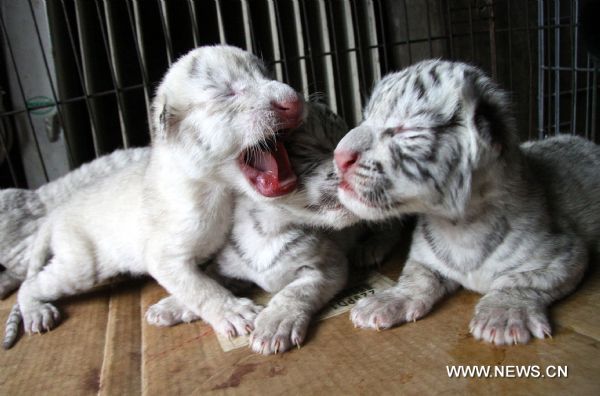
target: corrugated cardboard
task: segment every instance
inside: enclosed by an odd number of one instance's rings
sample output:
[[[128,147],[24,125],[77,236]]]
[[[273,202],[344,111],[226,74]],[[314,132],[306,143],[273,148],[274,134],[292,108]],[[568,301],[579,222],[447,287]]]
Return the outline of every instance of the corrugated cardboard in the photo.
[[[444,300],[424,319],[389,330],[379,332],[354,329],[346,314],[317,322],[311,327],[305,344],[301,349],[274,356],[259,356],[244,348],[223,352],[212,329],[200,322],[167,328],[146,325],[143,314],[148,307],[166,294],[153,280],[127,283],[99,292],[60,302],[59,307],[66,317],[59,327],[48,334],[22,337],[13,349],[0,352],[0,394],[78,394],[129,395],[142,393],[150,395],[191,394],[398,394],[491,394],[600,394],[600,315],[600,271],[591,271],[579,291],[552,309],[554,334],[552,339],[534,341],[527,345],[495,347],[474,340],[468,333],[468,326],[478,295],[463,290]],[[447,378],[447,365],[539,366],[543,369],[549,365],[568,366],[568,378]],[[393,278],[397,276],[402,258],[396,257],[382,271]],[[5,318],[14,300],[14,296],[0,304],[0,316]]]

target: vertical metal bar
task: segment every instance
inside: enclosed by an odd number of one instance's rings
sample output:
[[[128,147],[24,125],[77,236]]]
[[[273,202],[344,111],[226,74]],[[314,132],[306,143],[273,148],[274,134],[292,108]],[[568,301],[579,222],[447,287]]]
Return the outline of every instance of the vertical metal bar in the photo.
[[[513,91],[513,68],[511,67],[513,63],[512,60],[512,38],[513,30],[512,25],[511,8],[510,3],[511,5],[511,0],[507,0],[508,30],[508,47],[509,81],[510,90]],[[525,7],[529,6],[525,2]],[[493,10],[494,5],[491,5]],[[495,37],[494,35],[494,41]],[[495,41],[494,42],[495,47]]]
[[[34,143],[41,165],[44,176],[46,181],[49,181],[49,178],[45,163],[43,159],[38,139],[35,130],[32,118],[28,108],[26,96],[18,70],[11,43],[10,39],[6,30],[4,16],[0,12],[0,24],[2,29],[3,35],[6,41],[6,45],[8,50],[12,65],[15,71],[15,75],[17,79],[17,84],[18,84],[20,93],[22,97],[26,115],[30,128],[33,138]]]
[[[363,53],[363,46],[361,36],[360,24],[358,22],[358,15],[357,6],[355,1],[350,3],[351,10],[350,14],[352,24],[357,30],[356,36],[358,44],[357,45],[355,41],[353,46],[358,57],[358,69],[360,73],[359,84],[359,93],[361,91],[367,93],[366,83],[365,64]],[[362,99],[359,94],[358,103],[362,103]]]
[[[139,19],[139,14],[137,11],[137,3],[133,4],[128,1],[126,4],[127,8],[129,21],[133,34],[133,39],[135,46],[142,80],[145,103],[147,113],[146,114],[149,128],[152,128],[151,106],[150,101],[151,94],[150,93],[150,85],[144,50],[143,47],[143,37],[138,23]]]
[[[570,24],[572,35],[572,44],[573,48],[572,53],[572,76],[571,80],[572,84],[572,105],[571,128],[571,134],[576,134],[577,130],[576,126],[577,122],[577,102],[578,90],[577,71],[578,61],[577,57],[579,52],[578,43],[578,23],[579,19],[578,8],[578,0],[573,2]]]
[[[543,140],[544,136],[544,82],[544,67],[543,69],[545,51],[544,40],[544,36],[545,32],[544,27],[544,0],[539,0],[538,3],[538,138]]]
[[[305,46],[302,27],[300,5],[298,0],[293,0],[293,6],[295,30],[298,50],[301,79],[302,89],[305,97],[308,98],[309,93],[308,84],[308,80],[306,63],[306,59]]]
[[[309,63],[312,80],[312,85],[316,91],[317,84],[316,79],[316,71],[314,57],[315,55],[313,51],[311,36],[310,32],[307,32],[306,37],[307,59]],[[308,22],[308,15],[305,0],[301,0],[303,20],[303,24],[308,31],[310,25]],[[310,87],[309,89],[309,96],[310,94]]]
[[[43,61],[49,80],[49,84],[52,92],[53,100],[56,105],[57,112],[62,129],[66,128],[65,118],[61,108],[61,104],[56,90],[54,85],[55,83],[54,79],[51,73],[48,61],[42,41],[38,23],[31,0],[28,0],[30,11],[34,25]],[[74,162],[72,149],[66,129],[63,135],[67,149],[67,154],[70,166],[73,166]]]
[[[590,137],[590,128],[589,128],[591,116],[593,110],[590,106],[590,91],[592,86],[591,83],[591,64],[592,66],[591,59],[591,55],[589,54],[587,55],[586,76],[587,83],[586,86],[586,107],[585,132],[585,137],[588,138]],[[589,110],[592,109],[592,111]]]
[[[104,47],[107,55],[110,73],[113,86],[114,87],[117,101],[118,116],[121,129],[121,135],[124,148],[129,148],[130,144],[129,138],[124,117],[125,107],[120,80],[117,75],[118,71],[117,70],[116,59],[114,51],[114,40],[111,40],[111,35],[107,33],[103,23],[101,11],[98,0],[96,0],[95,4]],[[108,18],[110,18],[109,4],[104,0],[105,11],[108,25]]]
[[[276,79],[280,81],[284,79],[284,70],[283,65],[281,62],[281,50],[278,29],[276,19],[276,13],[275,6],[273,0],[269,0],[267,4],[268,8],[269,18],[269,22],[270,34],[272,42],[273,54],[275,63],[274,66],[275,75]]]
[[[555,83],[554,90],[555,94],[554,99],[554,124],[555,129],[554,134],[557,135],[560,133],[560,0],[555,0],[554,5],[554,13],[555,11],[554,19],[556,26],[555,25],[554,47],[555,45],[554,54],[554,64],[555,70],[554,77]]]
[[[367,28],[366,37],[368,41],[367,44],[370,49],[369,50],[370,58],[372,67],[371,68],[373,73],[372,78],[377,82],[381,77],[381,65],[378,47],[378,43],[376,25],[374,0],[366,0],[367,14]],[[367,87],[367,94],[370,87]]]
[[[496,40],[495,17],[495,13],[494,4],[490,4],[489,34],[490,46],[490,62],[491,72],[492,78],[497,79],[497,51]],[[472,20],[471,22],[471,29],[472,41],[473,39],[473,35]],[[510,13],[508,18],[510,26]],[[509,47],[510,49],[510,39],[509,35]],[[511,82],[511,91],[512,89],[512,80]],[[509,34],[510,36],[510,27],[509,28]],[[510,61],[508,65],[511,65]],[[509,70],[511,67],[509,66]],[[509,3],[510,1],[506,2]],[[469,10],[470,13],[470,7]],[[474,46],[474,40],[473,43]]]
[[[62,7],[70,43],[79,77],[84,93],[86,106],[90,117],[90,125],[92,136],[92,140],[96,157],[102,155],[102,152],[99,146],[99,142],[97,118],[95,110],[90,102],[90,95],[85,78],[84,78],[82,66],[79,60],[77,53],[78,52],[73,33],[70,24],[64,0],[61,0]],[[78,13],[76,6],[75,8],[76,14]]]
[[[331,28],[331,32],[333,36],[332,42],[333,44],[333,53],[335,61],[336,67],[335,68],[337,81],[342,82],[340,67],[340,58],[338,49],[337,44],[337,39],[333,19],[333,7],[332,2],[327,2],[329,10],[327,17],[327,23]],[[340,89],[340,95],[338,96],[340,104],[338,108],[338,113],[343,117],[341,118],[346,118],[344,102],[346,101]]]
[[[251,28],[251,24],[250,11],[249,7],[248,0],[241,0],[242,15],[243,21],[244,32],[246,44],[246,50],[252,52],[254,47],[253,42],[253,38]]]
[[[217,19],[218,27],[220,42],[222,44],[226,44],[226,36],[224,27],[224,23],[222,14],[221,1],[219,0],[215,0],[215,3],[217,15]]]
[[[328,95],[327,98],[329,107],[335,112],[341,114],[343,111],[343,106],[338,103],[336,92],[336,80],[341,84],[339,69],[335,67],[334,61],[338,61],[333,56],[337,56],[337,52],[332,47],[330,37],[330,27],[326,7],[325,0],[318,0],[318,9],[320,25],[320,28],[322,32],[322,45],[325,56],[323,57],[325,68],[325,72],[324,74],[326,87]],[[334,75],[334,69],[336,71],[337,79]],[[334,46],[336,45],[334,40]]]
[[[165,0],[158,0],[159,6],[159,12],[161,19],[161,23],[165,45],[167,55],[168,65],[171,66],[173,59],[173,52],[172,43],[168,18],[168,12]]]
[[[528,72],[529,89],[528,94],[528,141],[534,138],[535,131],[534,118],[536,99],[535,86],[533,74],[532,47],[529,7],[529,3],[527,3],[525,9],[525,13],[527,37],[526,43],[527,43]]]
[[[190,15],[190,22],[192,26],[193,38],[194,47],[198,47],[200,42],[199,31],[197,17],[196,9],[195,5],[194,0],[188,0],[187,2],[188,6],[188,10]]]
[[[249,25],[252,44],[252,53],[256,54],[257,56],[262,57],[262,53],[259,53],[259,49],[257,41],[259,40],[257,36],[250,6],[250,3],[247,3],[247,8],[246,12],[248,13],[248,23]]]
[[[352,10],[350,8],[349,2],[345,1],[342,4],[344,12],[343,17],[344,24],[343,29],[347,46],[345,53],[349,70],[350,93],[351,91],[350,100],[353,112],[352,119],[352,124],[357,123],[361,117],[361,101],[359,83],[359,68],[356,51],[356,44],[353,26]]]
[[[390,63],[388,53],[388,46],[386,36],[385,22],[383,16],[383,12],[381,2],[381,0],[378,0],[377,4],[379,24],[381,33],[381,45],[384,62],[383,69],[379,72],[387,73],[390,69]]]
[[[471,55],[471,59],[474,60],[475,58],[475,45],[474,34],[473,19],[472,6],[470,1],[468,4],[468,11],[469,27],[470,43]]]
[[[274,14],[277,31],[277,34],[279,42],[284,44],[280,46],[281,58],[280,60],[283,67],[285,78],[285,82],[290,82],[290,79],[288,63],[288,59],[286,55],[286,47],[282,36],[283,32],[278,4],[277,2],[272,0]]]
[[[449,48],[449,57],[452,58],[454,57],[454,43],[453,39],[452,20],[451,10],[450,6],[450,2],[451,1],[447,0],[445,1],[446,5],[447,18],[445,18],[447,22],[447,30],[449,41],[448,40]]]
[[[14,187],[19,187],[18,178],[17,180],[16,174],[9,151],[8,146],[4,138],[5,125],[1,119],[0,121],[0,147],[1,147],[5,157]]]
[[[591,140],[596,142],[596,119],[597,99],[598,83],[597,79],[597,75],[598,67],[597,62],[594,58],[593,62],[594,66],[593,67],[593,71],[592,93],[592,106],[589,110],[591,117]]]
[[[410,32],[408,16],[407,0],[403,0],[404,15],[405,29],[407,47],[409,60],[409,64],[413,64],[411,46]]]
[[[552,36],[553,32],[552,25],[552,9],[551,4],[548,4],[546,8],[546,27],[547,41],[548,43],[546,49],[548,53],[545,60],[546,63],[545,68],[546,85],[547,89],[545,94],[546,98],[546,105],[547,113],[546,117],[545,134],[546,137],[550,136],[553,128],[552,125],[553,120],[552,115],[553,99],[552,88],[553,90],[552,59]]]
[[[430,8],[429,4],[429,0],[425,0],[426,11],[427,27],[427,37],[429,49],[429,57],[433,57],[432,33],[431,27]]]

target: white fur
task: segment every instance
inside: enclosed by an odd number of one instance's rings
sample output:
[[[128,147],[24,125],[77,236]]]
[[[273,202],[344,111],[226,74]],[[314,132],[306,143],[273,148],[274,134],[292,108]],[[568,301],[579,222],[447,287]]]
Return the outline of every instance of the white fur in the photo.
[[[221,285],[197,269],[197,263],[213,255],[223,243],[231,224],[232,198],[222,170],[240,172],[227,164],[236,163],[241,152],[273,136],[277,129],[290,122],[274,110],[272,103],[302,99],[288,86],[268,79],[259,59],[239,49],[225,46],[197,48],[178,60],[167,73],[158,89],[153,105],[153,144],[150,156],[122,169],[112,176],[77,192],[66,202],[50,214],[39,232],[27,279],[20,288],[18,300],[27,333],[52,329],[58,318],[58,312],[48,302],[67,295],[83,291],[118,273],[149,273],[183,305],[212,325],[215,330],[224,334],[246,334],[260,308],[234,296]]]
[[[299,179],[299,187],[293,193],[273,199],[267,199],[243,187],[237,197],[233,225],[229,239],[211,267],[216,277],[226,284],[231,283],[231,279],[253,283],[273,294],[271,301],[255,320],[250,346],[257,353],[270,354],[283,352],[303,343],[312,316],[342,289],[346,281],[348,260],[355,256],[363,266],[379,262],[390,252],[392,239],[374,238],[356,247],[358,239],[373,230],[361,225],[338,231],[326,230],[332,228],[342,229],[355,223],[359,220],[340,204],[335,195],[338,180],[333,171],[332,150],[346,131],[345,123],[323,106],[310,103],[306,123],[285,140],[292,165]],[[171,325],[199,318],[172,298],[168,297],[150,308],[148,316],[152,324]],[[399,227],[387,230],[396,236]]]
[[[7,189],[0,191],[0,262],[6,269],[0,273],[0,298],[4,297],[17,288],[25,279],[37,231],[44,220],[46,215],[71,197],[75,192],[95,183],[134,162],[138,161],[142,158],[148,158],[151,152],[147,147],[125,150],[119,150],[82,166],[66,175],[33,191],[21,189]]]
[[[346,136],[335,150],[343,183],[339,190],[340,201],[360,217],[372,219],[392,218],[405,213],[418,213],[418,219],[409,257],[396,286],[376,295],[361,300],[352,310],[351,319],[359,328],[385,328],[420,318],[429,312],[438,300],[461,285],[484,295],[477,305],[470,329],[475,338],[497,344],[527,343],[532,336],[543,338],[552,332],[546,312],[551,303],[573,291],[581,279],[600,234],[600,148],[593,143],[573,136],[565,136],[519,145],[506,94],[478,69],[458,62],[425,61],[388,76],[377,85],[365,111],[365,121]]]

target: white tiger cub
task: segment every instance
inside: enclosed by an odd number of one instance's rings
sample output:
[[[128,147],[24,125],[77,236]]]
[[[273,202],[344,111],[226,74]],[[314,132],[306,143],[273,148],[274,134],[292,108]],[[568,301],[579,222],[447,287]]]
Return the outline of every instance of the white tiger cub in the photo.
[[[304,118],[304,100],[289,86],[268,78],[263,63],[254,55],[234,47],[214,46],[195,49],[174,63],[159,86],[153,104],[153,142],[148,158],[130,164],[113,175],[75,193],[69,200],[49,214],[39,231],[27,277],[18,294],[18,302],[27,333],[53,329],[59,318],[58,310],[48,301],[86,290],[117,273],[148,273],[190,310],[208,322],[219,333],[247,334],[260,308],[247,299],[236,298],[230,291],[197,269],[196,263],[213,255],[222,245],[230,229],[233,200],[225,172],[252,173],[257,191],[267,196],[277,196],[289,192],[296,185],[296,177],[284,160],[285,149],[260,148],[280,130],[297,127]],[[263,151],[263,163],[249,157],[250,152]]]
[[[328,302],[346,284],[348,255],[351,260],[362,257],[357,250],[350,251],[356,244],[378,256],[369,256],[360,264],[367,265],[382,260],[398,239],[386,238],[371,239],[369,246],[359,242],[357,238],[370,234],[372,230],[360,225],[335,232],[325,229],[348,227],[359,220],[342,206],[336,196],[338,180],[333,168],[333,149],[348,129],[343,121],[322,105],[309,103],[306,122],[295,133],[284,139],[292,166],[298,177],[298,189],[291,194],[267,200],[241,179],[236,185],[241,192],[237,197],[232,231],[228,241],[213,263],[212,268],[220,277],[251,282],[274,295],[268,305],[256,318],[250,346],[256,353],[271,354],[285,351],[295,345],[299,347],[303,341],[312,316]],[[199,319],[196,315],[182,307],[175,298],[170,297],[149,308],[147,318],[150,323],[165,326]],[[389,232],[398,233],[399,227],[390,227]]]
[[[475,338],[500,345],[529,342],[531,334],[540,339],[552,333],[546,310],[551,303],[573,291],[584,274],[591,249],[597,249],[600,232],[600,148],[595,144],[573,136],[564,136],[518,145],[516,129],[510,114],[507,94],[478,69],[462,63],[431,60],[422,62],[386,77],[377,84],[364,112],[364,121],[345,136],[336,149],[335,158],[342,180],[338,190],[341,202],[361,218],[379,220],[416,212],[418,219],[409,257],[396,286],[358,302],[351,313],[351,319],[357,327],[381,329],[422,318],[441,297],[461,286],[485,294],[476,307],[469,329]]]

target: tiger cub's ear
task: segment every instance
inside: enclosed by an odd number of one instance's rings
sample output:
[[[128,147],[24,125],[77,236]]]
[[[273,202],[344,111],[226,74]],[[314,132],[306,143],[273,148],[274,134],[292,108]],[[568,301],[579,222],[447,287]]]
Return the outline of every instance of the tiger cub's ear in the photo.
[[[175,135],[177,131],[177,125],[179,121],[172,107],[170,107],[164,97],[156,97],[152,105],[152,115],[151,138],[152,141],[164,141]]]
[[[515,134],[515,129],[511,112],[510,104],[507,93],[498,87],[491,79],[481,72],[465,71],[465,82],[463,90],[463,98],[467,104],[466,108],[470,108],[472,122],[480,138],[491,146],[494,151],[501,155],[512,150],[518,144],[518,140]]]

